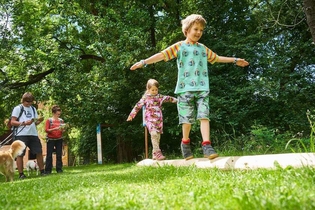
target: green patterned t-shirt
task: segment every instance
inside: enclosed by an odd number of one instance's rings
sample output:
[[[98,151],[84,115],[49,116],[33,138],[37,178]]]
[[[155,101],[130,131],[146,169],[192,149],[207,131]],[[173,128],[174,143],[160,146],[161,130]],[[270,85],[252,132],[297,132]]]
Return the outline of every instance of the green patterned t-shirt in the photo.
[[[184,41],[180,41],[171,46],[167,48],[161,52],[164,56],[164,60],[167,61],[177,57],[178,74],[177,83],[175,90],[175,94],[191,91],[209,91],[209,78],[208,73],[207,62],[210,62],[212,64],[216,62],[218,58],[217,54],[212,51],[204,45],[200,43],[191,44]]]

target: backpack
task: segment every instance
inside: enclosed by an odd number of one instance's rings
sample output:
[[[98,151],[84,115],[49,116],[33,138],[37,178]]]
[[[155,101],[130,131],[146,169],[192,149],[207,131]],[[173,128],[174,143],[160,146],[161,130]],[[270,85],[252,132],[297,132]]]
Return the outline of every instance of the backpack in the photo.
[[[49,128],[51,128],[51,127],[53,123],[53,122],[52,118],[49,118],[50,125]],[[58,118],[60,122],[60,125],[63,124],[64,121],[60,118]]]
[[[12,126],[11,123],[12,116],[10,116],[6,126],[7,126],[7,127],[9,130],[13,130],[18,127],[15,126]],[[24,111],[24,106],[22,105],[20,105],[20,112],[18,116],[17,120],[18,122],[20,118]],[[35,117],[35,108],[32,106],[31,105],[34,115]]]

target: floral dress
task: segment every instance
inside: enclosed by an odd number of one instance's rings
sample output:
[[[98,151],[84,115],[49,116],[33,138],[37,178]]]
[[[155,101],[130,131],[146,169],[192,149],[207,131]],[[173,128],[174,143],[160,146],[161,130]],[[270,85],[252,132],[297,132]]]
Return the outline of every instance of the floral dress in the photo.
[[[177,99],[173,97],[169,96],[164,96],[160,94],[154,95],[145,94],[137,103],[129,115],[133,118],[134,118],[144,105],[145,107],[145,124],[151,134],[152,130],[162,134],[163,132],[163,125],[162,104],[165,102],[177,103]]]

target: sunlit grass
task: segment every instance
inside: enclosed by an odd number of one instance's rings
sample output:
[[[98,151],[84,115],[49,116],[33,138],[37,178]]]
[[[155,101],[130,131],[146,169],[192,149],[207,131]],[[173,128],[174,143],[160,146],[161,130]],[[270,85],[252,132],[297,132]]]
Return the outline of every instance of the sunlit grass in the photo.
[[[65,168],[65,174],[53,174],[49,176],[43,177],[33,175],[29,178],[21,181],[17,180],[11,183],[4,183],[4,177],[0,177],[1,184],[0,209],[6,209],[315,209],[315,173],[314,169],[308,167],[295,169],[291,168],[272,170],[261,169],[257,170],[242,170],[199,169],[194,167],[176,167],[172,166],[162,167],[138,167],[133,164],[120,164],[118,165],[95,165]]]

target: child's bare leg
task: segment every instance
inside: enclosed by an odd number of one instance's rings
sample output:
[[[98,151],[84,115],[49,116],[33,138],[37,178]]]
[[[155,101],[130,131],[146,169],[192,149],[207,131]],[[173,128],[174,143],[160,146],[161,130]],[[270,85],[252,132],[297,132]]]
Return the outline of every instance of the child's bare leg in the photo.
[[[159,151],[160,149],[159,145],[160,143],[160,135],[155,131],[153,131],[149,134],[151,135],[152,151],[153,153]]]
[[[165,157],[162,153],[159,146],[160,144],[160,138],[161,134],[156,132],[157,131],[153,131],[152,133],[151,131],[151,140],[153,149],[152,150],[152,159],[157,160],[161,160],[165,159]]]
[[[183,140],[189,140],[189,137],[191,128],[191,124],[185,123],[183,123],[182,126],[182,130]]]
[[[203,142],[206,141],[210,141],[210,124],[208,119],[201,119],[200,122],[200,129],[202,137]]]

